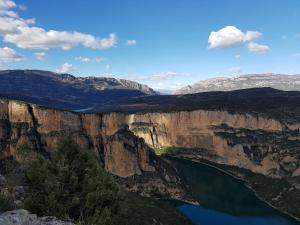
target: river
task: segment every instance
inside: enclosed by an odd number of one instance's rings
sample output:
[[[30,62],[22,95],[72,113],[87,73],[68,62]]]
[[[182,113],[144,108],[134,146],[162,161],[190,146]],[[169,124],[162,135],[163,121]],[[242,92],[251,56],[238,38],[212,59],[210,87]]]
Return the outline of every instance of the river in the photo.
[[[210,166],[189,161],[180,159],[171,159],[171,160],[181,172],[185,175],[187,182],[191,187],[193,197],[199,202],[201,206],[197,206],[186,204],[180,204],[176,207],[196,225],[300,225],[300,223],[288,216],[271,207],[267,204],[256,197],[255,193],[250,189],[245,186],[243,182],[232,177],[221,171]]]

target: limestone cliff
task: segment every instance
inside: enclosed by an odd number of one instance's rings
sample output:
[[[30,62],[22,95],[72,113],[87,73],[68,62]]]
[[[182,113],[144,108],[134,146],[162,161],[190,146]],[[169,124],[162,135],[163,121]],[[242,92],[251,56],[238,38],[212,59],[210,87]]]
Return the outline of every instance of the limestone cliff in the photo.
[[[185,192],[184,187],[177,175],[175,170],[170,169],[161,173],[161,163],[156,163],[160,161],[153,153],[148,145],[146,145],[143,139],[136,136],[128,129],[125,116],[114,113],[102,114],[82,114],[52,109],[30,104],[14,101],[0,100],[0,158],[15,157],[18,146],[25,142],[36,151],[46,155],[51,154],[60,138],[65,135],[70,135],[79,144],[85,148],[94,150],[102,161],[106,170],[110,173],[118,177],[123,178],[122,183],[129,184],[127,179],[144,174],[143,179],[139,178],[139,184],[130,180],[129,190],[133,188],[137,191],[142,191],[139,185],[146,184],[148,185],[149,192],[154,191],[149,187],[158,188],[152,183],[158,181],[163,188],[159,194],[166,195],[170,195],[175,198],[184,199]]]
[[[143,138],[147,144],[153,148],[181,148],[182,150],[176,153],[187,156],[191,158],[203,158],[218,163],[236,166],[266,175],[279,177],[284,176],[299,176],[300,166],[300,137],[299,133],[300,123],[294,123],[288,124],[272,118],[262,117],[256,115],[235,113],[233,114],[223,111],[196,110],[189,112],[185,111],[179,112],[159,113],[134,114],[126,116],[126,120],[129,127],[136,135]],[[194,149],[192,154],[184,149]]]
[[[14,101],[2,100],[0,104],[0,129],[1,151],[2,157],[13,155],[20,141],[26,141],[37,151],[51,152],[62,134],[70,134],[80,144],[95,150],[100,156],[103,161],[107,171],[120,177],[128,177],[146,172],[154,172],[155,168],[149,157],[152,148],[171,148],[194,149],[192,157],[203,158],[214,162],[236,166],[266,175],[279,177],[286,176],[300,176],[300,146],[299,123],[288,123],[269,117],[250,114],[230,113],[226,111],[208,110],[201,110],[160,113],[142,113],[126,114],[122,113],[82,114],[62,111]],[[185,154],[184,149],[179,154]]]

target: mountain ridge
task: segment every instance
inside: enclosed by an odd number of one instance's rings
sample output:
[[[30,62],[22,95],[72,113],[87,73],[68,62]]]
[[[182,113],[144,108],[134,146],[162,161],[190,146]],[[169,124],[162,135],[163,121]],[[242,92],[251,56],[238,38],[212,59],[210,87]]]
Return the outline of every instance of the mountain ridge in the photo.
[[[68,74],[60,74],[48,71],[36,70],[4,70],[0,72],[0,97],[5,98],[12,98],[17,100],[33,102],[39,104],[47,105],[51,107],[64,107],[70,110],[77,110],[91,107],[109,102],[113,102],[120,99],[148,95],[154,95],[159,94],[148,86],[131,81],[124,80],[124,79],[92,77],[78,77]]]
[[[182,88],[175,90],[172,94],[189,94],[202,92],[217,91],[230,91],[242,89],[269,87],[285,91],[300,91],[300,75],[298,74],[293,75],[281,74],[265,73],[267,74],[246,74],[237,76],[229,77],[216,77],[204,80],[199,81],[191,85],[186,86]]]

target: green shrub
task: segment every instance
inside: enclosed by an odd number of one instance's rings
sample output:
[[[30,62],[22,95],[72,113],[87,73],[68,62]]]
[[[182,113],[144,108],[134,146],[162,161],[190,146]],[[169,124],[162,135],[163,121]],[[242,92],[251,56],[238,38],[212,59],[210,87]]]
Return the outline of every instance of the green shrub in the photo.
[[[14,209],[14,206],[12,198],[1,193],[0,196],[0,212],[2,212],[9,211]]]
[[[118,213],[120,198],[120,192],[118,187],[100,165],[95,155],[90,151],[81,149],[78,145],[69,138],[60,141],[56,153],[53,153],[51,160],[40,157],[33,161],[27,175],[27,179],[29,187],[25,203],[26,208],[32,212],[41,215],[48,215],[55,216],[62,219],[69,219],[81,224],[88,225],[108,225],[113,224],[113,216]]]

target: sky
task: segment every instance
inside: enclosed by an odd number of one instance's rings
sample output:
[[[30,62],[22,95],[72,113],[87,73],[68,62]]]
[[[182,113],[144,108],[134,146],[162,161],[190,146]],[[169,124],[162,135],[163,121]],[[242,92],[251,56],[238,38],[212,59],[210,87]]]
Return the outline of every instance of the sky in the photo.
[[[148,85],[156,89],[176,89],[197,81],[214,77],[235,76],[242,74],[261,73],[271,73],[300,74],[300,0],[183,0],[50,0],[0,0],[0,70],[9,69],[35,69],[48,70],[60,73],[68,73],[78,76],[104,76],[134,80]]]

